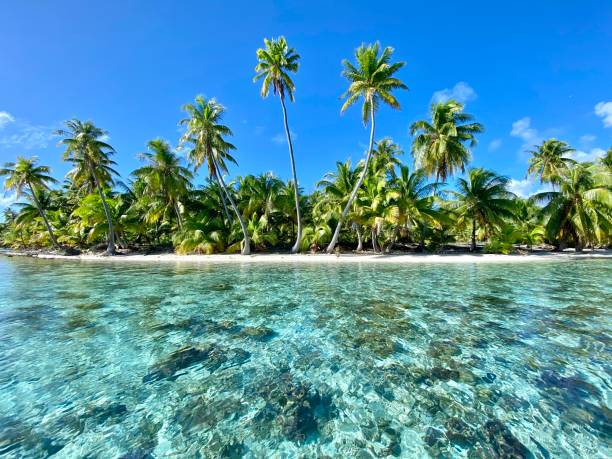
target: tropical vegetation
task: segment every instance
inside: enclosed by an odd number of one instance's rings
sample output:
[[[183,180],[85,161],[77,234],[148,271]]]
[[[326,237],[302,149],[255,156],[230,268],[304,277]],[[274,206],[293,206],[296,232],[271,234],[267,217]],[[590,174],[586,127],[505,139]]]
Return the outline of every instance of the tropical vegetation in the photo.
[[[376,44],[357,47],[353,61],[343,60],[343,75],[348,81],[341,113],[360,101],[362,123],[370,128],[369,141],[361,161],[340,160],[307,194],[299,182],[286,102],[294,100],[295,85],[290,75],[297,73],[300,56],[283,38],[264,40],[264,47],[258,50],[255,81],[262,81],[261,94],[265,98],[271,90],[280,100],[291,166],[291,180],[285,181],[270,172],[258,175],[230,175],[230,166],[238,167],[231,128],[223,123],[226,109],[215,99],[199,96],[183,107],[186,117],[178,122],[184,131],[175,144],[160,138],[149,141],[140,157],[142,165],[122,178],[113,159],[117,153],[108,140],[108,133],[90,121],[70,120],[57,132],[64,159],[73,167],[60,183],[36,157],[19,157],[0,168],[6,192],[15,195],[17,202],[5,210],[0,228],[0,245],[16,249],[91,250],[110,255],[127,250],[173,250],[180,254],[267,251],[371,251],[375,252],[463,250],[508,253],[544,244],[553,249],[603,247],[612,245],[612,148],[595,162],[576,162],[574,149],[566,142],[551,138],[531,147],[527,175],[539,179],[543,189],[526,199],[512,193],[509,179],[490,170],[470,166],[472,149],[484,127],[455,99],[432,104],[428,119],[411,122],[408,139],[376,138],[376,115],[383,106],[400,109],[395,93],[407,87],[397,75],[405,63],[393,60],[394,49]],[[401,146],[403,139],[410,145],[408,156]]]

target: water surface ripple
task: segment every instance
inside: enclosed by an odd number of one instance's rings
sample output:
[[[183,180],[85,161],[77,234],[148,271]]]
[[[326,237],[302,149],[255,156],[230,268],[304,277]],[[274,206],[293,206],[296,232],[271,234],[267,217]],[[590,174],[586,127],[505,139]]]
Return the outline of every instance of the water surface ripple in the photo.
[[[13,457],[276,457],[465,457],[602,458],[612,456],[611,353],[612,262],[599,260],[528,263],[407,265],[370,264],[202,265],[89,263],[0,258],[0,456]]]

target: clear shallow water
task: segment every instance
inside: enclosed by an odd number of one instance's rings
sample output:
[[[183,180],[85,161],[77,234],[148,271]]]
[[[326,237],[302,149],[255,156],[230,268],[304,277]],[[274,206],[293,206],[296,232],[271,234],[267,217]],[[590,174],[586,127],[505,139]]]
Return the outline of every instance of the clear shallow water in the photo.
[[[598,261],[471,265],[219,265],[144,265],[67,262],[0,258],[0,456],[13,457],[236,457],[611,457],[612,398],[611,352],[612,262]]]

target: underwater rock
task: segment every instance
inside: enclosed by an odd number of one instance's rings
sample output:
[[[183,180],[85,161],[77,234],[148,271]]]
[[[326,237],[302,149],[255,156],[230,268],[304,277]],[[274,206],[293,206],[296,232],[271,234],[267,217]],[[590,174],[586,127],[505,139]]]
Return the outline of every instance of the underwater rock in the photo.
[[[127,408],[125,404],[118,403],[112,402],[107,403],[97,404],[90,408],[85,415],[85,417],[93,419],[98,425],[105,422],[109,419],[125,415],[127,412]]]
[[[85,311],[94,310],[100,309],[105,307],[105,304],[102,302],[96,302],[98,301],[94,302],[80,303],[75,306],[77,309]]]
[[[492,373],[486,373],[486,375],[482,377],[482,381],[488,384],[492,383],[495,381],[496,377],[496,375]]]
[[[263,326],[246,326],[239,332],[239,336],[247,337],[252,338],[259,341],[265,341],[269,340],[277,334],[271,329],[267,327]]]
[[[458,380],[460,376],[459,371],[441,367],[435,367],[431,369],[431,377],[434,379],[446,381],[451,380]]]
[[[499,457],[511,459],[524,459],[533,458],[532,454],[511,432],[503,423],[496,419],[487,421],[484,427],[487,437],[493,448]]]
[[[208,288],[209,290],[217,292],[233,290],[234,286],[230,284],[226,283],[218,283],[220,284],[209,285]]]
[[[212,344],[203,348],[185,347],[173,352],[165,359],[151,368],[147,374],[143,378],[144,383],[152,382],[164,379],[175,380],[179,375],[177,373],[187,368],[197,364],[201,364],[212,373],[226,363],[226,368],[242,364],[250,359],[251,353],[239,348],[224,349]]]
[[[152,453],[151,451],[144,449],[137,449],[130,451],[118,457],[120,458],[117,459],[152,459],[155,457]]]
[[[203,427],[208,428],[214,427],[221,421],[234,419],[242,414],[247,406],[237,399],[231,398],[225,398],[218,400],[212,399],[205,396],[201,396],[188,401],[184,407],[178,411],[175,420],[178,425],[180,425],[184,433],[194,430],[199,430]]]
[[[472,446],[475,442],[476,433],[474,429],[461,419],[456,417],[453,417],[446,420],[445,424],[446,432],[446,437],[453,443],[464,448]]]
[[[448,441],[444,432],[438,429],[433,427],[429,427],[426,432],[424,439],[425,443],[430,447],[439,446],[445,445]]]
[[[456,345],[450,341],[432,341],[429,346],[428,355],[434,358],[440,358],[447,359],[454,356],[459,356],[462,352],[460,348]]]
[[[284,371],[277,375],[265,380],[259,385],[249,391],[251,397],[256,396],[263,398],[265,403],[253,419],[260,429],[262,425],[270,424],[270,428],[275,425],[279,428],[282,434],[291,441],[302,442],[312,435],[320,434],[323,425],[337,415],[337,410],[331,396],[325,387],[314,388],[309,384],[294,380],[288,371]]]
[[[353,341],[355,347],[364,347],[370,350],[379,357],[387,357],[401,349],[387,334],[372,332],[364,332],[356,336]]]
[[[601,396],[600,390],[592,384],[576,376],[566,377],[561,376],[557,373],[551,370],[545,370],[541,372],[539,381],[540,385],[547,389],[551,387],[565,390],[571,396],[575,398],[587,398],[590,396],[597,397]]]

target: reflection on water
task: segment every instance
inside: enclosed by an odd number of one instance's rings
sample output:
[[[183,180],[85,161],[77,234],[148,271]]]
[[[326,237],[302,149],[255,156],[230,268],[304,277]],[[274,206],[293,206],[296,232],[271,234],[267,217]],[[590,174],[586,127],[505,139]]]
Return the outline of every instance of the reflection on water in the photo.
[[[59,457],[349,457],[609,457],[612,430],[610,353],[611,347],[612,263],[604,260],[519,264],[393,266],[389,265],[121,265],[0,258],[0,457],[44,457],[57,453]]]

